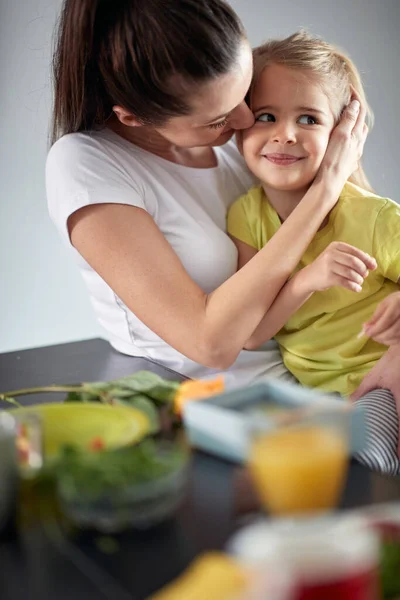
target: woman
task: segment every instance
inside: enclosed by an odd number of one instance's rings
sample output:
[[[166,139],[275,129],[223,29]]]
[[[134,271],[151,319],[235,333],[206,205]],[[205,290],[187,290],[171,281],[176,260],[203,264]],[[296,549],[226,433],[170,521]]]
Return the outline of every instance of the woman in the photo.
[[[267,375],[288,377],[275,344],[253,353],[241,349],[263,317],[333,205],[361,155],[366,134],[364,108],[355,100],[344,112],[342,120],[333,133],[318,176],[305,197],[269,243],[236,274],[237,252],[224,230],[227,207],[253,183],[232,140],[233,132],[250,126],[255,119],[244,101],[252,75],[252,54],[239,17],[221,0],[64,0],[54,61],[55,95],[53,145],[47,161],[47,189],[50,214],[67,244],[71,246],[89,291],[98,319],[107,331],[111,344],[123,353],[148,357],[190,377],[207,376],[225,369],[228,382],[243,383]]]

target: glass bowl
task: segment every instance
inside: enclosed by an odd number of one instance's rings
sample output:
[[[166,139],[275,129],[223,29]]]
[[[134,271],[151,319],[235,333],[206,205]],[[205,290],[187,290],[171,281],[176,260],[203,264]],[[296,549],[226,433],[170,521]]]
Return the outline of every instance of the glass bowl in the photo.
[[[166,465],[170,464],[164,473],[154,475],[148,480],[132,477],[129,483],[125,482],[111,481],[95,492],[80,485],[71,473],[61,473],[57,479],[57,492],[61,509],[66,516],[76,525],[83,528],[90,528],[106,533],[115,533],[129,528],[146,529],[154,526],[173,516],[184,498],[188,477],[189,455],[187,449],[181,448],[177,451],[177,445],[164,442],[157,445],[158,456]]]

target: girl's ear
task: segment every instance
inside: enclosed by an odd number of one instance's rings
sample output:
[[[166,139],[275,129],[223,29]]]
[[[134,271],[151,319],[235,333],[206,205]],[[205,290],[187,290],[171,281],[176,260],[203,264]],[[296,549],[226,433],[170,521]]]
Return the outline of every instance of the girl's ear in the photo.
[[[137,127],[142,125],[137,119],[131,112],[124,108],[120,106],[116,105],[117,106],[113,106],[113,111],[116,116],[120,122],[124,125],[132,127]]]

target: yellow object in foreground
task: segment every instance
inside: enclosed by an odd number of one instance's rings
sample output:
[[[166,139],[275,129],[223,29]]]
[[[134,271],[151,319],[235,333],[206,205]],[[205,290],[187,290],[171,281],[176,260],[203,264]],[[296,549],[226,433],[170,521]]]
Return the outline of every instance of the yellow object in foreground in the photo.
[[[298,427],[283,429],[270,433],[261,435],[253,441],[250,453],[249,465],[260,499],[267,509],[274,514],[279,515],[302,513],[331,509],[337,505],[344,484],[348,461],[348,450],[346,441],[340,433],[325,427],[303,425]]]
[[[210,380],[192,380],[183,382],[180,386],[174,400],[174,410],[176,414],[181,415],[183,410],[183,407],[188,401],[202,399],[214,395],[219,394],[225,391],[224,378],[221,376]]]
[[[132,408],[91,403],[69,403],[53,403],[36,405],[15,409],[9,412],[19,418],[32,413],[37,414],[43,427],[44,443],[44,451],[46,458],[54,456],[62,446],[71,444],[88,449],[95,438],[101,438],[105,448],[114,448],[140,441],[149,431],[149,422],[146,416],[141,412]]]
[[[175,581],[168,585],[149,600],[230,600],[243,592],[248,581],[245,571],[232,559],[222,553],[213,552],[204,555],[200,557]]]

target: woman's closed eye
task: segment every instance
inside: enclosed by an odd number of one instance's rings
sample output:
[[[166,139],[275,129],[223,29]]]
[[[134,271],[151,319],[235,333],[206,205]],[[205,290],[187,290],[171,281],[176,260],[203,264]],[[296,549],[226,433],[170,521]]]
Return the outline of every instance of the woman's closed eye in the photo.
[[[228,117],[225,118],[225,119],[216,123],[215,123],[208,125],[209,128],[214,129],[218,129],[223,127],[227,124],[228,120]]]

